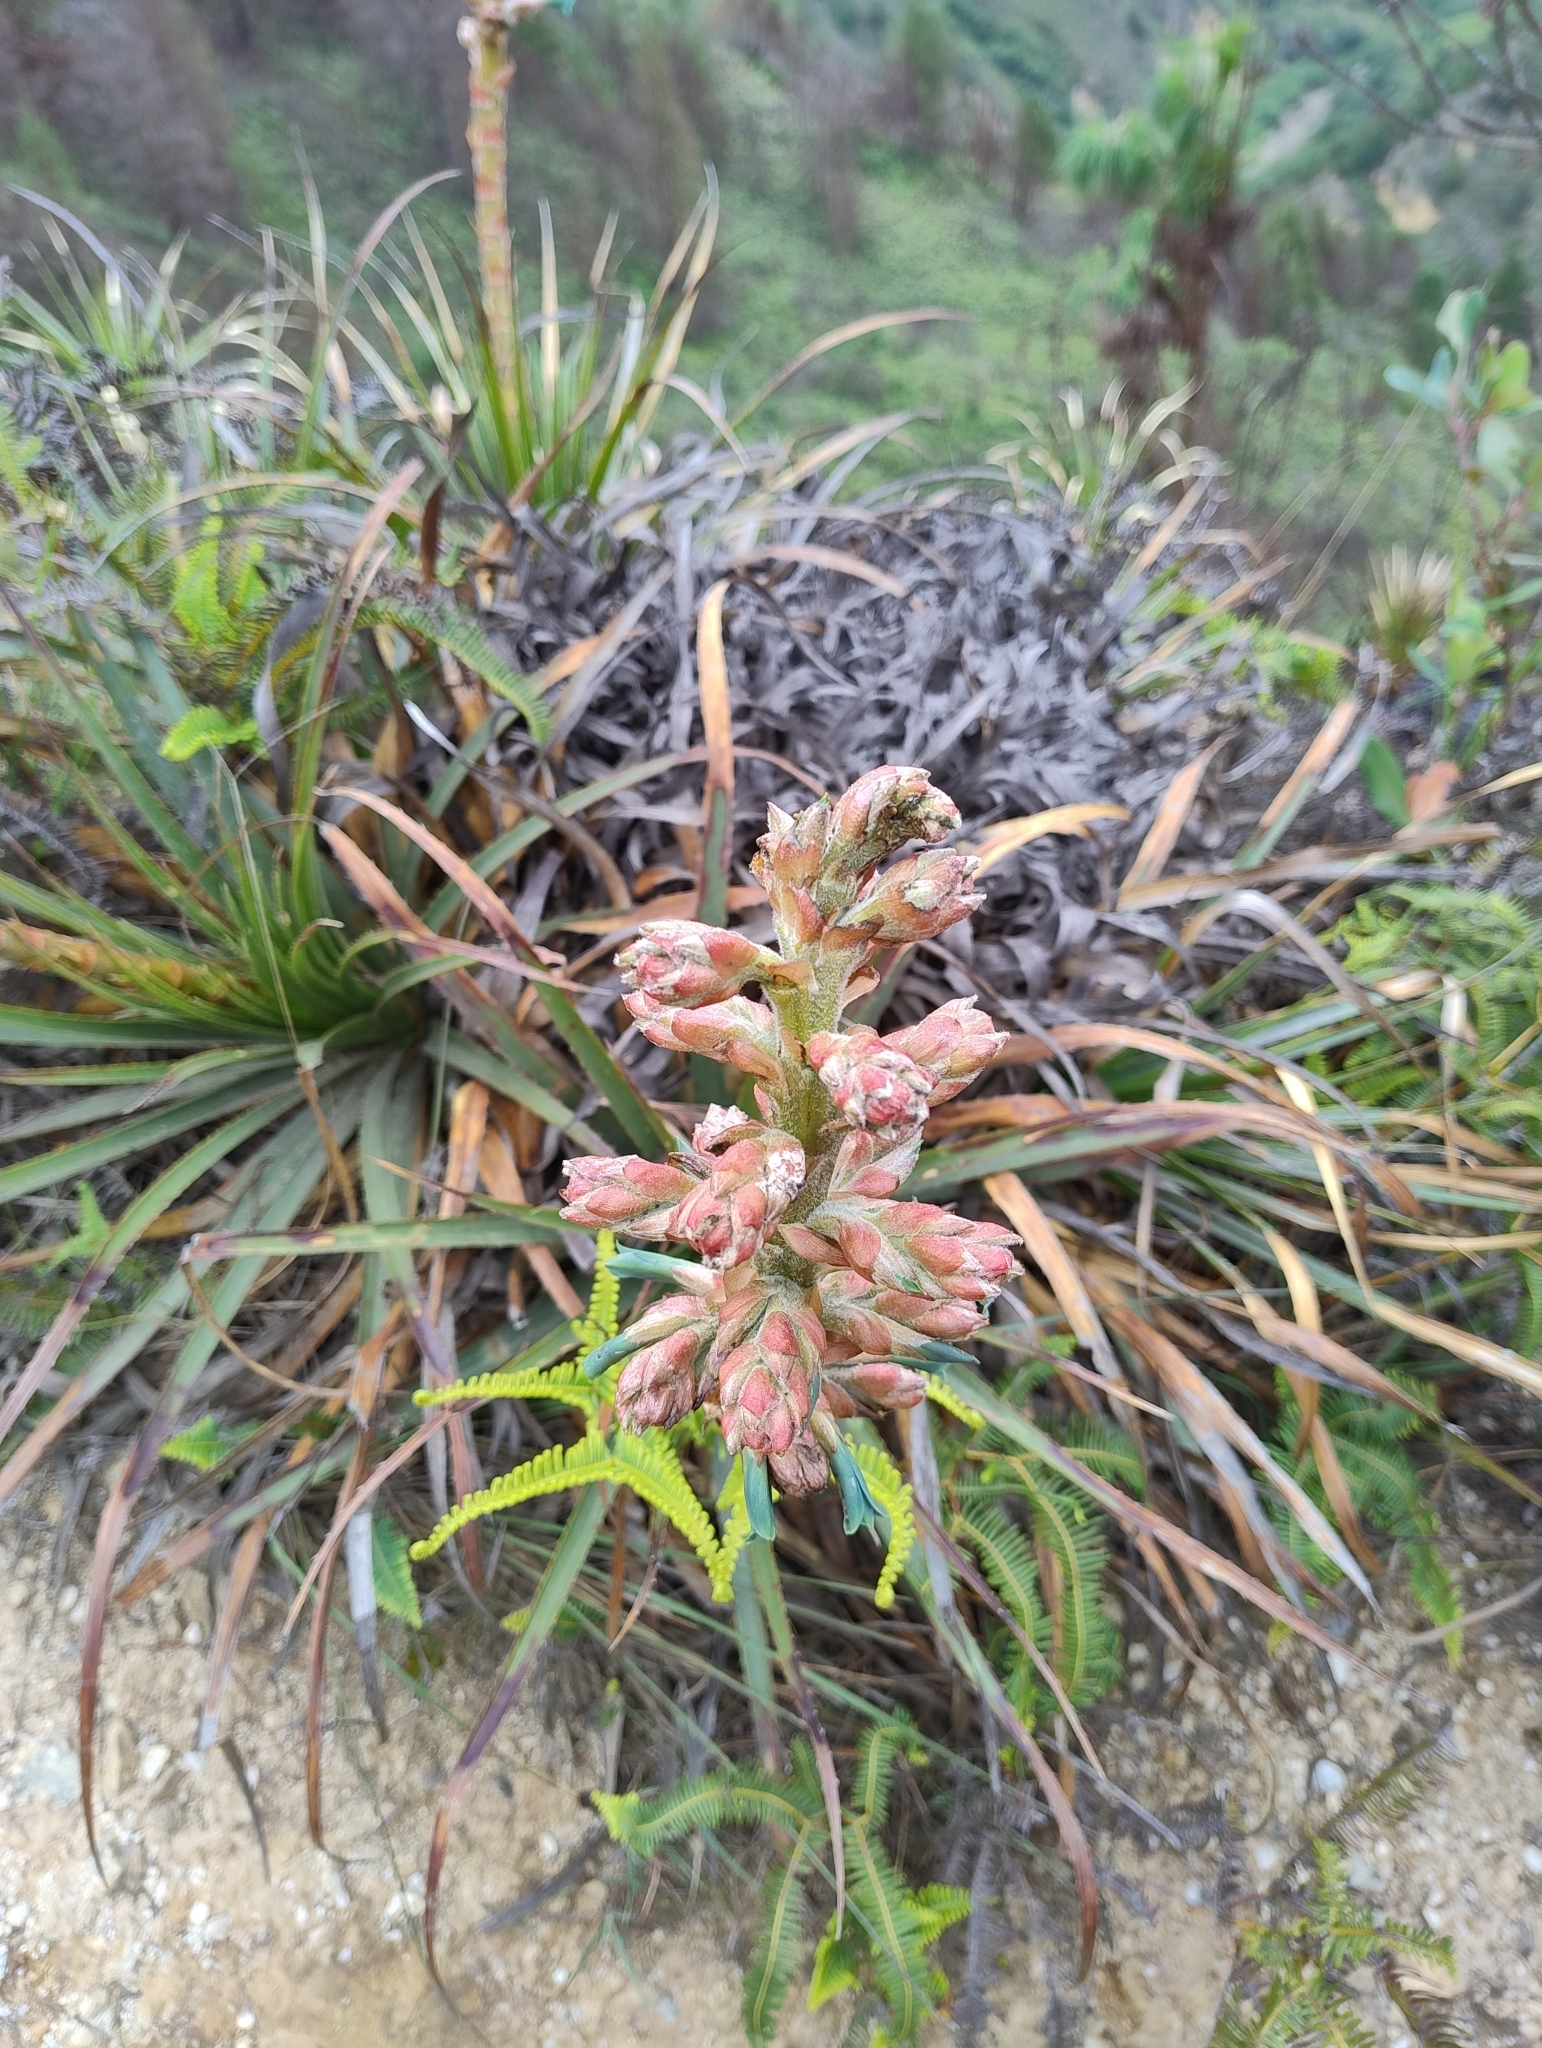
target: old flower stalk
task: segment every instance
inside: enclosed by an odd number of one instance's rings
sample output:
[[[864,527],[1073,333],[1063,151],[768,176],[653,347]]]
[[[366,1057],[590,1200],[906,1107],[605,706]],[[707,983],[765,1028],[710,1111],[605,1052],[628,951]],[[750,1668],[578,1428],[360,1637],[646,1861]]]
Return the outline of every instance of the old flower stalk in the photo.
[[[915,1163],[928,1110],[959,1092],[1004,1042],[969,1000],[948,1003],[918,1024],[886,1035],[843,1019],[848,1005],[875,987],[874,950],[935,937],[978,907],[970,857],[936,845],[959,824],[955,806],[917,769],[885,766],[794,816],[773,808],[753,866],[770,899],[777,947],[769,950],[738,934],[680,920],[650,924],[621,956],[632,1016],[655,1044],[712,1058],[749,1076],[756,1110],[709,1108],[689,1148],[661,1164],[635,1157],[573,1160],[567,1171],[565,1218],[575,1223],[688,1247],[695,1260],[624,1251],[611,1269],[665,1279],[672,1290],[586,1360],[595,1376],[626,1358],[615,1392],[618,1421],[632,1433],[675,1424],[699,1407],[720,1422],[729,1452],[742,1457],[746,1506],[756,1534],[771,1535],[771,1481],[790,1494],[839,1484],[848,1531],[873,1522],[876,1505],[837,1423],[873,1407],[907,1408],[925,1398],[926,1374],[983,1324],[991,1301],[1017,1268],[1008,1230],[895,1196]],[[916,839],[927,849],[880,865]]]

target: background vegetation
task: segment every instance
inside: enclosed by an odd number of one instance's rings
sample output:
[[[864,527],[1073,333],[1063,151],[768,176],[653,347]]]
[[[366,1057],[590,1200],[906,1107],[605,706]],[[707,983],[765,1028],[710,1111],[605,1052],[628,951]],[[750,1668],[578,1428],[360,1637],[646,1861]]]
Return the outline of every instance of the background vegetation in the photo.
[[[536,261],[536,200],[549,197],[573,283],[615,205],[635,276],[664,252],[712,160],[724,193],[724,231],[686,361],[695,378],[744,399],[811,335],[858,316],[924,301],[969,314],[969,326],[892,335],[807,373],[769,417],[810,423],[904,409],[920,413],[891,460],[978,460],[1023,408],[1040,413],[1063,381],[1098,382],[1095,335],[1120,317],[1121,216],[1056,181],[1051,159],[1078,121],[1144,104],[1164,32],[1185,26],[1194,10],[1095,0],[1073,10],[1030,0],[599,0],[566,20],[542,17],[521,27],[511,146],[514,221],[524,263]],[[1430,426],[1407,428],[1380,375],[1393,356],[1429,357],[1439,303],[1457,285],[1487,285],[1513,327],[1526,326],[1542,248],[1535,159],[1411,137],[1401,119],[1430,96],[1394,21],[1367,1],[1268,0],[1256,10],[1260,77],[1242,140],[1239,231],[1223,257],[1212,379],[1200,403],[1202,432],[1234,465],[1237,492],[1256,531],[1274,530],[1302,575],[1364,485],[1376,483],[1341,544],[1314,616],[1337,630],[1355,614],[1355,571],[1370,545],[1439,543],[1453,506]],[[464,61],[453,35],[459,0],[7,0],[0,8],[0,170],[148,241],[187,228],[203,259],[240,273],[242,246],[210,231],[209,216],[305,235],[302,152],[342,241],[414,176],[464,159]],[[450,188],[429,207],[436,232],[465,249],[464,207]],[[38,231],[11,203],[9,242]],[[1466,35],[1460,8],[1434,7]]]

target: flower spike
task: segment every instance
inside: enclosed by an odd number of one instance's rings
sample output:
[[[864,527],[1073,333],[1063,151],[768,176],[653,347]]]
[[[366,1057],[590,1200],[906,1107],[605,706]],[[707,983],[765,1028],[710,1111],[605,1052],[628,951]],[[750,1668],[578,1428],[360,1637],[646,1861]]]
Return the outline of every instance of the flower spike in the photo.
[[[935,937],[978,907],[974,860],[941,844],[958,827],[958,812],[921,769],[885,765],[794,815],[772,807],[751,870],[767,891],[776,945],[686,919],[650,921],[619,956],[629,1011],[646,1039],[673,1052],[704,1056],[750,1077],[758,1116],[737,1105],[707,1108],[689,1142],[667,1161],[580,1158],[567,1166],[565,1221],[689,1248],[695,1258],[624,1249],[607,1260],[614,1280],[663,1282],[669,1292],[583,1358],[595,1379],[619,1364],[612,1397],[618,1427],[635,1435],[672,1428],[699,1409],[741,1463],[745,1520],[757,1538],[773,1537],[772,1485],[794,1497],[838,1486],[848,1533],[895,1517],[898,1496],[881,1506],[841,1423],[924,1402],[933,1370],[971,1357],[960,1348],[982,1328],[994,1297],[1018,1269],[1008,1230],[897,1196],[915,1164],[929,1111],[960,1093],[1006,1042],[972,1000],[954,1001],[889,1035],[845,1017],[849,1005],[876,984],[873,949]]]

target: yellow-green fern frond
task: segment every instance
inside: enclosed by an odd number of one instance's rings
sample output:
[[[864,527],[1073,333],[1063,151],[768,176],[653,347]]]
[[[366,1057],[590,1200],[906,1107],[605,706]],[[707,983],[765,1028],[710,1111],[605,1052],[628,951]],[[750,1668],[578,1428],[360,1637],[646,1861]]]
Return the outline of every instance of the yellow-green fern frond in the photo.
[[[926,1395],[933,1403],[977,1431],[985,1429],[984,1418],[973,1408],[937,1373],[927,1377]]]
[[[461,1501],[439,1522],[428,1538],[412,1545],[411,1556],[415,1562],[433,1555],[454,1535],[475,1520],[538,1496],[564,1491],[577,1485],[618,1480],[617,1466],[606,1438],[592,1431],[572,1446],[555,1445]]]
[[[716,1560],[709,1568],[714,1601],[728,1603],[732,1598],[732,1581],[739,1556],[745,1544],[753,1534],[744,1494],[742,1459],[736,1457],[716,1503],[723,1519]]]
[[[417,1390],[413,1397],[416,1404],[425,1407],[440,1406],[453,1401],[495,1399],[549,1399],[581,1410],[591,1417],[597,1413],[602,1396],[600,1386],[586,1377],[576,1363],[567,1361],[553,1367],[485,1373],[441,1387]]]
[[[709,1514],[698,1499],[665,1432],[654,1428],[641,1437],[617,1430],[611,1444],[611,1462],[617,1482],[627,1484],[643,1500],[667,1517],[693,1547],[709,1574],[715,1570],[720,1548]]]
[[[888,1549],[874,1594],[875,1604],[882,1610],[892,1605],[896,1585],[916,1543],[912,1490],[887,1454],[874,1446],[859,1442],[853,1446],[855,1458],[878,1506],[888,1518],[890,1526]]]
[[[584,1317],[573,1320],[572,1329],[580,1347],[578,1363],[580,1367],[591,1352],[617,1334],[619,1329],[620,1281],[610,1272],[609,1262],[617,1249],[614,1234],[601,1230],[596,1239],[596,1265],[588,1304]]]

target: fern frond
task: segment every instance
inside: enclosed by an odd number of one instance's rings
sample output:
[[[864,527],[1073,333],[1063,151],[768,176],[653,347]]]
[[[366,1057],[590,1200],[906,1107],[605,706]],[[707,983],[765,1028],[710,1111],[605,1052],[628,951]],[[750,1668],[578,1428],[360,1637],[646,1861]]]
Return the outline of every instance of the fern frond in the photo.
[[[592,1800],[614,1839],[644,1858],[653,1856],[667,1843],[705,1827],[714,1828],[730,1822],[775,1827],[795,1836],[823,1824],[823,1797],[817,1779],[807,1783],[796,1773],[788,1779],[774,1777],[757,1767],[725,1770],[698,1778],[652,1798],[635,1792],[618,1795],[595,1793]]]
[[[837,1936],[832,1922],[816,1948],[807,2002],[809,2011],[815,2011],[845,1990],[858,1988],[860,1982],[856,1939],[850,1931]]]
[[[977,1554],[989,1581],[1025,1634],[1040,1644],[1048,1629],[1042,1608],[1037,1565],[1031,1545],[1024,1531],[997,1505],[967,1508],[954,1519],[953,1534],[962,1537]]]
[[[1143,1496],[1146,1476],[1137,1445],[1128,1433],[1102,1417],[1082,1414],[1072,1411],[1056,1426],[1055,1433],[1060,1441],[1077,1456],[1078,1460],[1099,1476],[1123,1487],[1137,1498]]]
[[[985,1428],[984,1418],[974,1409],[936,1372],[927,1377],[926,1396],[933,1404],[949,1413],[975,1431],[981,1431]]]
[[[643,1438],[618,1430],[611,1439],[612,1469],[617,1480],[628,1484],[638,1497],[666,1516],[692,1547],[709,1574],[715,1569],[720,1546],[710,1517],[692,1489],[678,1457],[664,1430],[652,1429]]]
[[[543,742],[550,734],[550,709],[524,678],[500,656],[474,621],[450,602],[426,604],[386,593],[367,600],[359,613],[360,626],[390,624],[414,638],[446,649],[494,691],[518,708],[532,737]]]
[[[881,1826],[887,1818],[894,1760],[897,1753],[910,1747],[917,1740],[915,1728],[897,1719],[876,1724],[863,1738],[858,1755],[858,1766],[852,1790],[852,1804],[863,1818]]]
[[[659,1797],[647,1799],[635,1792],[620,1794],[592,1793],[592,1801],[613,1838],[642,1858],[653,1857],[668,1842],[703,1828],[718,1828],[723,1822],[736,1788],[734,1772],[722,1772],[692,1780]]]
[[[739,1556],[753,1532],[745,1499],[742,1459],[735,1458],[717,1502],[718,1509],[724,1516],[715,1561],[708,1567],[713,1600],[724,1603],[733,1600],[732,1583]]]
[[[1392,1762],[1345,1805],[1327,1831],[1334,1840],[1352,1847],[1362,1846],[1373,1833],[1390,1828],[1405,1818],[1435,1790],[1456,1753],[1449,1730],[1444,1728]]]
[[[874,1445],[860,1443],[853,1445],[856,1461],[878,1506],[889,1520],[890,1532],[884,1563],[874,1593],[875,1606],[884,1610],[893,1604],[895,1588],[916,1543],[912,1490],[886,1452]]]
[[[424,1407],[440,1406],[453,1401],[496,1399],[550,1399],[581,1410],[592,1417],[597,1414],[603,1395],[601,1386],[587,1378],[577,1364],[570,1361],[546,1368],[490,1372],[438,1387],[414,1391],[414,1404]]]
[[[372,1519],[372,1563],[377,1603],[380,1611],[404,1622],[411,1628],[420,1629],[423,1625],[420,1605],[411,1572],[407,1541],[401,1530],[389,1517],[377,1516]]]
[[[452,1537],[473,1521],[538,1496],[563,1491],[578,1485],[616,1480],[617,1470],[606,1438],[592,1431],[572,1446],[554,1445],[461,1501],[441,1520],[427,1538],[414,1544],[409,1555],[417,1562],[434,1555]]]
[[[805,1902],[801,1874],[811,1830],[806,1827],[794,1840],[784,1862],[773,1869],[765,1885],[755,1941],[744,1979],[741,2014],[751,2048],[769,2048],[797,1964],[803,1937]]]
[[[610,1271],[610,1261],[617,1249],[613,1233],[601,1231],[596,1240],[596,1263],[589,1301],[584,1315],[574,1320],[571,1327],[579,1348],[578,1366],[582,1367],[592,1352],[619,1333],[620,1280]]]
[[[1453,1940],[1449,1935],[1435,1936],[1417,1925],[1388,1921],[1377,1932],[1381,1945],[1408,1960],[1435,1966],[1451,1977],[1455,1977],[1457,1968]]]
[[[875,1982],[891,2012],[886,2037],[895,2044],[912,2042],[923,2019],[930,2013],[929,1970],[920,1918],[875,1829],[858,1816],[847,1815],[843,1826],[849,1899],[867,1939]]]
[[[1107,1559],[1103,1520],[1076,1492],[1017,1461],[1030,1506],[1037,1541],[1055,1557],[1061,1583],[1054,1616],[1054,1643],[1058,1674],[1074,1704],[1088,1704],[1118,1680],[1120,1670],[1116,1635],[1101,1605],[1102,1581]]]
[[[596,1263],[587,1312],[588,1319],[608,1336],[616,1334],[619,1328],[620,1300],[620,1279],[610,1268],[617,1248],[615,1235],[608,1231],[600,1231],[596,1241]]]
[[[949,1927],[968,1917],[972,1907],[972,1896],[967,1888],[936,1884],[926,1886],[910,1896],[922,1929],[922,1940],[929,1946]]]

